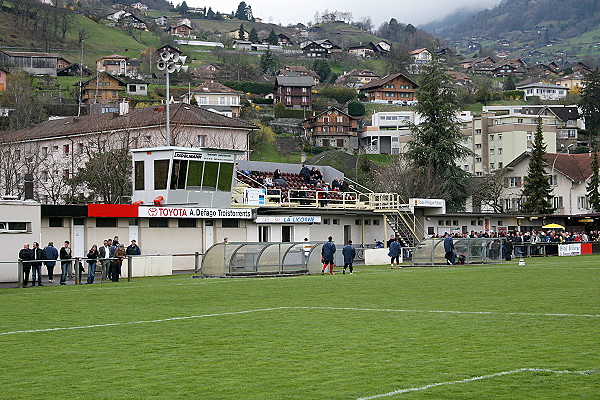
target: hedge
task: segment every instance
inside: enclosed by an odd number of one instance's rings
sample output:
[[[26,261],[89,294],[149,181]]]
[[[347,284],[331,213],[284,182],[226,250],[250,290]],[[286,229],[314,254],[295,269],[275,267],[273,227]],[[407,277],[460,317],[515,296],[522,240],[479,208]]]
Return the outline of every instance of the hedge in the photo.
[[[247,81],[228,81],[223,84],[235,90],[243,91],[245,93],[249,93],[261,95],[265,95],[274,92],[274,85],[266,83],[262,83]]]
[[[263,98],[255,98],[257,99],[253,99],[253,103],[258,104],[273,104],[274,102],[274,100],[273,99]]]
[[[291,109],[279,107],[275,106],[274,111],[275,118],[289,118],[304,119],[312,116],[313,112],[312,110],[307,110]],[[282,103],[278,103],[278,105],[280,104]]]

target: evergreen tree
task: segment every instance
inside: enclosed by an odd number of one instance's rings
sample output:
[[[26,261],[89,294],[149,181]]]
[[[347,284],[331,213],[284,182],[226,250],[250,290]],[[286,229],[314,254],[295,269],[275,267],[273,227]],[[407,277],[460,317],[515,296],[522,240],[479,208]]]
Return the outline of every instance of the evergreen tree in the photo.
[[[247,6],[245,2],[243,1],[242,0],[239,4],[235,13],[235,18],[239,19],[240,20],[248,20],[247,13]]]
[[[268,50],[262,54],[260,58],[260,63],[259,67],[261,71],[265,74],[273,75],[275,71],[275,60],[273,56],[273,54],[270,49],[266,49]]]
[[[275,29],[272,29],[267,38],[267,42],[272,45],[277,45],[278,43],[278,38],[274,30]]]
[[[179,9],[178,11],[182,14],[180,15],[184,15],[189,11],[189,7],[187,4],[185,0],[179,5]]]
[[[255,28],[253,26],[249,34],[249,41],[253,42],[254,43],[259,42],[258,36]]]
[[[599,165],[598,161],[597,152],[594,152],[592,163],[592,175],[589,183],[587,187],[586,187],[589,205],[591,209],[595,212],[600,212],[600,180]]]
[[[238,33],[238,39],[241,40],[245,40],[245,31],[244,26],[245,25],[241,24]]]
[[[209,7],[207,12],[206,15],[207,19],[213,19],[215,18],[215,14],[211,7]]]
[[[513,75],[511,73],[507,78],[504,84],[504,90],[515,90],[516,88],[516,83]]]
[[[325,82],[331,72],[331,70],[326,60],[322,59],[318,59],[313,62],[312,69],[314,71],[318,74],[321,81],[321,82]]]
[[[521,206],[521,211],[533,214],[548,214],[552,213],[553,209],[551,201],[553,191],[548,177],[545,172],[546,163],[543,156],[546,152],[546,146],[544,142],[541,117],[539,118],[537,128],[534,137],[533,146],[529,163],[527,175],[522,192],[522,197],[525,199]]]
[[[464,208],[466,197],[469,174],[456,165],[457,161],[472,154],[470,150],[463,145],[464,137],[461,133],[457,113],[460,109],[457,95],[448,76],[443,70],[438,60],[434,60],[431,64],[423,67],[420,76],[420,86],[416,94],[419,101],[415,108],[423,121],[418,125],[412,124],[410,127],[414,140],[408,143],[408,149],[405,155],[412,165],[412,174],[420,176],[421,181],[438,186],[450,211],[458,211]]]
[[[586,129],[588,133],[588,145],[591,149],[593,146],[593,138],[600,130],[600,69],[596,68],[594,71],[586,75],[583,86],[581,98],[579,105],[581,108],[585,117]]]

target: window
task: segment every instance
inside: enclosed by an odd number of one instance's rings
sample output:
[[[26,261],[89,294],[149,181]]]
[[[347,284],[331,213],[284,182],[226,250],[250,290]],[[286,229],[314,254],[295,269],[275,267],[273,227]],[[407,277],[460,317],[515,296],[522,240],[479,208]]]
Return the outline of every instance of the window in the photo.
[[[338,139],[336,140],[337,144],[337,147],[340,148],[344,147],[344,139]]]
[[[68,156],[70,151],[70,148],[68,144],[64,145],[63,146],[63,154],[66,156]]]
[[[518,119],[517,120],[518,125],[519,124],[523,124],[523,120],[524,119],[520,118]]]
[[[490,167],[492,170],[495,169],[495,163],[490,163]]]
[[[337,132],[338,132],[342,133],[343,131],[343,126],[337,126]],[[340,147],[339,145],[338,147]]]
[[[328,225],[330,225],[330,219],[323,219],[323,224]]]
[[[514,188],[515,187],[520,187],[521,185],[521,178],[519,177],[509,177],[508,180],[508,187]]]
[[[224,105],[226,104],[225,97],[219,97],[218,101],[219,103],[219,105]]]
[[[553,208],[558,209],[562,209],[563,207],[563,197],[561,196],[553,197]]]
[[[170,189],[172,190],[181,189],[185,189],[186,179],[187,175],[188,161],[186,160],[173,160],[171,175]]]
[[[169,166],[169,160],[154,160],[154,190],[163,190],[167,189],[168,170]]]
[[[149,221],[149,227],[156,228],[167,228],[168,226],[168,219],[166,218],[150,218]]]
[[[53,146],[52,149],[53,152],[58,152],[59,148],[59,146],[57,145],[55,146]]]
[[[206,145],[206,140],[207,136],[205,135],[198,135],[197,147],[205,147]]]
[[[105,228],[110,227],[112,228],[117,227],[117,218],[96,218],[96,227],[101,228]]]
[[[480,163],[482,162],[482,158],[480,157],[476,157],[475,160],[476,163]]]
[[[63,218],[61,217],[49,217],[49,227],[63,227]]]
[[[85,219],[80,217],[76,218],[73,218],[73,225],[80,226],[84,226],[85,224]]]
[[[238,228],[239,226],[239,219],[222,219],[222,224],[220,225],[224,228]]]
[[[329,117],[323,117],[323,123],[328,123],[329,121]]]
[[[481,149],[482,148],[482,144],[478,143],[479,144],[475,144],[475,148],[477,149]]]
[[[338,219],[333,219],[332,221],[334,225],[338,225],[340,224],[340,220]]]
[[[532,132],[528,131],[526,135],[526,137],[527,141],[531,141],[532,139]]]
[[[144,165],[144,161],[134,161],[135,190],[144,190],[145,186]]]
[[[498,148],[497,151],[498,151],[498,155],[504,154],[503,153],[503,148]]]
[[[503,168],[503,162],[498,162],[498,168]]]
[[[578,208],[584,210],[586,210],[590,208],[589,205],[588,197],[586,196],[579,196],[578,199]]]
[[[197,220],[192,218],[189,218],[185,219],[178,219],[178,227],[181,228],[196,228],[197,224]]]
[[[47,156],[48,152],[48,147],[42,147],[42,158],[45,158]]]
[[[47,183],[49,180],[49,172],[47,171],[42,171],[42,173],[41,178],[42,182]]]
[[[444,220],[438,220],[438,225],[440,226],[444,226]]]
[[[552,175],[547,178],[549,178],[549,182],[551,186],[557,186],[557,175]]]
[[[325,147],[329,147],[330,143],[329,139],[322,139],[322,146]]]
[[[361,225],[361,220],[359,219],[355,219],[355,225]]]
[[[502,134],[498,134],[497,137],[498,141],[501,141],[502,139],[503,134],[502,136]]]
[[[64,178],[69,179],[70,175],[70,173],[69,169],[65,169],[64,168],[63,173]]]
[[[494,135],[490,135],[489,138],[490,141],[494,141]]]
[[[364,220],[365,225],[371,225],[371,220],[366,219],[365,222]]]
[[[302,88],[302,93],[306,93],[307,92],[307,88],[305,87]]]
[[[337,116],[337,121],[338,123],[342,123],[344,122],[344,118],[340,116],[338,118]]]
[[[308,101],[306,96],[303,96],[302,99],[302,103],[307,103]]]
[[[495,155],[495,149],[490,149],[489,151],[490,155]]]
[[[132,218],[130,219],[129,220],[129,226],[138,226],[139,224],[139,219],[137,218]]]
[[[470,223],[470,225],[475,226],[476,224],[476,220],[471,220]]]
[[[482,129],[476,129],[475,132],[476,135],[480,135],[482,131],[480,130]]]
[[[378,219],[374,219],[372,222],[373,225],[380,225],[380,221]]]
[[[30,227],[30,223],[26,222],[9,222],[7,223],[8,227],[8,231],[15,231],[24,232],[24,231],[28,232],[31,230]]]

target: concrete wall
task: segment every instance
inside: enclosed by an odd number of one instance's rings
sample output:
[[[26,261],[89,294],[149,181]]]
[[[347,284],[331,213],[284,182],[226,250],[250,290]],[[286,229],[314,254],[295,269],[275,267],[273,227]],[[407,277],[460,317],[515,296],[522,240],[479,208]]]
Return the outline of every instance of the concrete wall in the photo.
[[[24,243],[29,243],[31,248],[34,241],[40,242],[41,228],[40,222],[41,218],[40,206],[38,203],[17,201],[2,201],[0,204],[0,222],[4,223],[13,222],[27,222],[27,231],[23,232],[11,231],[7,229],[0,230],[0,282],[16,282],[18,279],[18,253],[23,247]]]

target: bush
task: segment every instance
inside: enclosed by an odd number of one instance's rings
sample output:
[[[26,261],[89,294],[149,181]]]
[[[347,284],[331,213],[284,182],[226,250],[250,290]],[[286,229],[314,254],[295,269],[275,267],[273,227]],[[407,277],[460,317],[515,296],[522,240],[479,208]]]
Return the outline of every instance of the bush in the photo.
[[[365,115],[366,109],[365,111],[365,107],[361,102],[357,101],[350,101],[348,104],[348,113],[352,116],[358,117],[361,116]]]
[[[311,110],[288,109],[281,103],[277,103],[274,108],[274,114],[275,118],[289,118],[304,119],[312,116],[313,111]]]
[[[520,100],[524,98],[524,91],[520,90],[509,90],[502,92],[502,97],[506,100]]]
[[[224,83],[224,85],[233,89],[241,91],[245,93],[249,93],[261,95],[265,95],[274,92],[274,87],[272,84],[247,81],[228,81]]]
[[[263,98],[255,98],[257,99],[253,99],[253,103],[258,104],[273,104],[274,102],[274,100],[273,99]]]
[[[358,97],[356,90],[349,88],[345,86],[326,86],[321,89],[319,93],[323,96],[329,98],[336,100],[339,104],[343,104]]]

